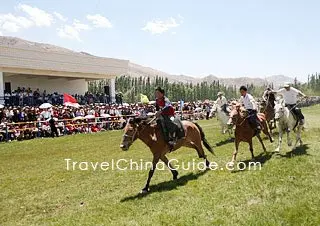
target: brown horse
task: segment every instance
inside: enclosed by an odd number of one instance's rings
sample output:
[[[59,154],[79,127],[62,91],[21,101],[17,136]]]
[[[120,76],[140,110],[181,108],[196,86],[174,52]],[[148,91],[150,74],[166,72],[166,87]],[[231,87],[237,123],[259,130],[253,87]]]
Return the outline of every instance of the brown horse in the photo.
[[[153,175],[156,168],[156,164],[161,160],[168,166],[172,173],[174,181],[177,178],[178,174],[177,170],[173,168],[168,159],[166,155],[169,151],[169,147],[165,141],[158,125],[153,125],[145,119],[137,118],[131,118],[128,122],[124,129],[124,133],[122,142],[119,147],[127,151],[135,140],[139,139],[147,145],[150,149],[153,155],[152,167],[149,172],[147,182],[141,193],[145,193],[149,191],[149,187],[150,181]],[[177,142],[173,150],[176,150],[183,146],[195,149],[197,151],[199,158],[205,159],[206,166],[209,167],[210,163],[207,159],[202,146],[202,142],[205,147],[213,154],[213,150],[207,141],[205,137],[204,133],[202,129],[198,124],[188,121],[182,121],[183,126],[185,133],[185,137],[177,141]]]
[[[249,143],[249,148],[253,159],[254,157],[253,150],[252,139],[255,135],[255,130],[250,126],[247,114],[241,110],[240,105],[236,105],[238,106],[234,107],[230,114],[230,116],[228,124],[230,125],[234,125],[235,127],[235,150],[233,153],[231,164],[234,164],[238,152],[239,144],[241,141]],[[273,142],[272,138],[268,130],[268,128],[266,122],[265,115],[262,113],[258,113],[258,117],[261,124],[263,133],[269,137],[270,142]],[[266,152],[266,149],[261,137],[259,133],[258,135],[256,135],[263,148],[264,152]]]
[[[266,120],[269,128],[270,133],[272,136],[272,130],[276,128],[275,113],[274,107],[274,103],[273,103],[268,99],[267,101],[263,101],[261,104],[262,108],[261,109],[261,113],[264,113],[265,115]]]

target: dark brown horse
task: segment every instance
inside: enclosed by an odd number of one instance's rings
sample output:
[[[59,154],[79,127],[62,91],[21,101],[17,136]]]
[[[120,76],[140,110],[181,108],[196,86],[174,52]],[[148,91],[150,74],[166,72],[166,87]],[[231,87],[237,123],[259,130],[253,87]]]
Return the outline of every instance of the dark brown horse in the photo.
[[[276,128],[275,112],[274,108],[274,104],[273,100],[272,103],[268,98],[267,100],[262,102],[261,104],[262,108],[261,109],[261,113],[264,113],[266,118],[266,119],[269,129],[270,134],[273,135],[272,130]]]
[[[243,141],[248,143],[252,158],[254,158],[252,140],[252,138],[256,135],[262,146],[264,151],[266,152],[266,149],[261,137],[259,133],[258,135],[255,134],[255,130],[250,126],[247,114],[246,112],[241,110],[240,105],[236,105],[233,109],[230,114],[230,118],[228,124],[230,125],[234,125],[235,127],[235,151],[233,152],[233,156],[231,162],[233,165],[236,160],[237,152],[238,154],[239,143]],[[264,134],[268,136],[270,142],[273,142],[272,138],[268,130],[267,124],[266,122],[265,115],[262,113],[258,113],[258,115],[257,115],[262,126],[262,130]]]
[[[124,129],[124,133],[122,142],[119,147],[127,151],[135,140],[139,139],[147,145],[150,149],[153,155],[152,167],[149,172],[147,182],[141,193],[145,193],[149,191],[149,187],[150,181],[153,175],[156,168],[156,164],[161,160],[168,166],[172,173],[174,181],[177,178],[178,174],[177,170],[173,168],[168,159],[165,155],[169,152],[169,148],[167,144],[164,139],[160,129],[157,125],[153,125],[145,119],[137,118],[130,119]],[[185,133],[185,137],[179,140],[178,141],[173,150],[176,150],[183,146],[195,149],[197,151],[199,158],[205,159],[206,165],[208,169],[210,163],[207,159],[202,146],[202,142],[205,147],[213,154],[213,151],[206,139],[204,133],[202,129],[198,124],[188,121],[182,121]]]

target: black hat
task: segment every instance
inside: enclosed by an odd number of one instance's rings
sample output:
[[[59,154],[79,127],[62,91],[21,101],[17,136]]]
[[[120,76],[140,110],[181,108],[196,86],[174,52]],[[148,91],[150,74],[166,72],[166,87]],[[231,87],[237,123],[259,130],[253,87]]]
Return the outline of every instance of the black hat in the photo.
[[[163,94],[165,93],[164,89],[160,87],[158,87],[157,86],[156,91],[158,91]]]
[[[247,87],[245,86],[241,86],[239,90],[242,90],[247,91]]]

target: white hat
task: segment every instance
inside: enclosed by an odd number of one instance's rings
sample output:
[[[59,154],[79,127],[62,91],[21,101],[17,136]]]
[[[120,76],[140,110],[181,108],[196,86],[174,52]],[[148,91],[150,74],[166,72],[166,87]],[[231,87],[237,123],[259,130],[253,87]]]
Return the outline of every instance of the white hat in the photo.
[[[284,83],[284,86],[282,87],[286,88],[290,87],[290,83],[288,82]]]
[[[217,95],[223,95],[223,92],[218,92]]]

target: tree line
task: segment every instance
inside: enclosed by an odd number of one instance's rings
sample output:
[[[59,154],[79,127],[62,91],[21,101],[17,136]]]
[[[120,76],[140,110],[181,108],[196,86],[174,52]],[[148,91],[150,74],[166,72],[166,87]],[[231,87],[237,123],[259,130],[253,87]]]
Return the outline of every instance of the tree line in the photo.
[[[295,87],[303,91],[305,94],[310,95],[320,96],[320,73],[316,73],[314,74],[308,75],[308,79],[307,83],[299,83],[297,79],[298,78],[295,78],[294,83],[294,87]]]
[[[150,100],[154,100],[154,91],[156,87],[161,86],[166,92],[166,96],[172,101],[178,101],[182,99],[186,102],[202,100],[202,101],[207,99],[212,100],[216,100],[218,92],[223,92],[227,99],[239,98],[239,88],[241,84],[231,86],[227,86],[221,83],[217,80],[210,83],[206,82],[196,83],[197,84],[182,82],[169,82],[168,78],[158,76],[154,79],[145,76],[133,77],[126,75],[116,77],[116,92],[121,93],[124,102],[132,103],[140,101],[140,94],[146,95]],[[308,95],[320,95],[320,76],[319,72],[314,74],[308,75],[308,83],[299,83],[297,79],[295,78],[293,86],[303,91]],[[104,93],[104,87],[109,84],[109,80],[105,79],[105,80],[92,81],[88,83],[89,88],[89,92],[96,94],[99,93]],[[244,84],[247,86],[249,93],[256,97],[261,97],[262,94],[267,86],[271,86],[272,89],[274,84],[265,84],[262,86],[257,86],[253,84]]]
[[[207,99],[212,100],[216,100],[218,92],[223,92],[227,99],[239,98],[239,86],[234,85],[232,86],[228,86],[221,84],[218,80],[210,83],[206,82],[197,83],[197,84],[181,82],[169,82],[168,78],[158,76],[154,79],[150,79],[150,77],[132,77],[125,75],[116,78],[116,92],[122,94],[123,100],[125,102],[133,103],[140,101],[140,94],[146,95],[150,100],[154,100],[154,91],[156,87],[161,86],[166,92],[166,96],[172,101],[178,101],[182,99],[186,102],[202,100],[202,101]],[[108,85],[109,80],[101,80],[97,81],[89,82],[89,92],[94,93],[104,93],[104,86]],[[250,93],[256,96],[261,96],[265,86],[258,87],[253,84],[246,84]]]

